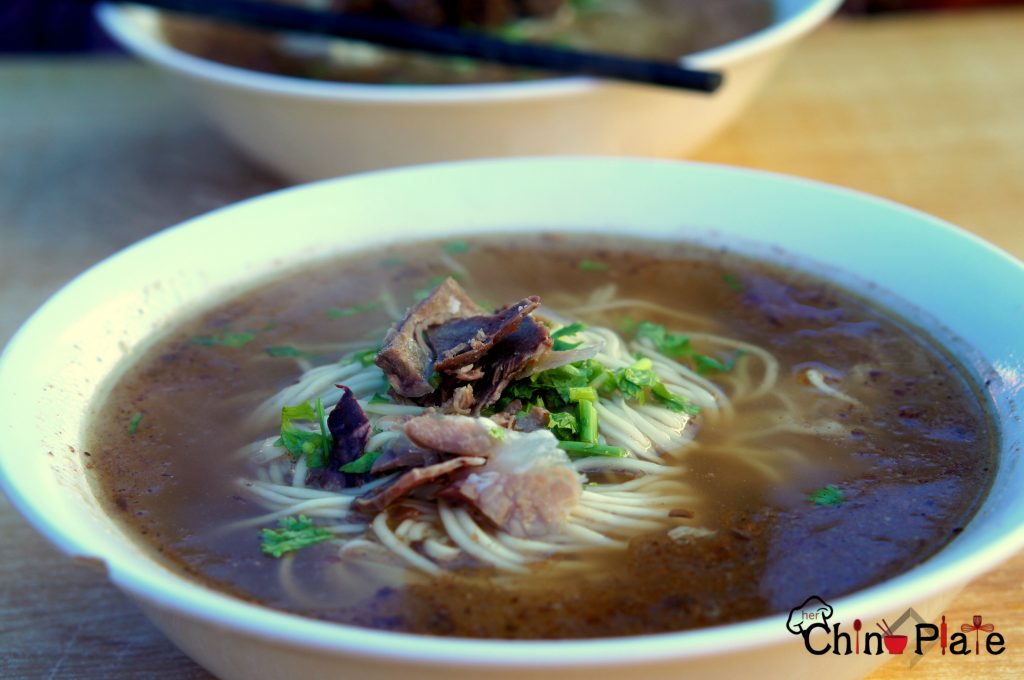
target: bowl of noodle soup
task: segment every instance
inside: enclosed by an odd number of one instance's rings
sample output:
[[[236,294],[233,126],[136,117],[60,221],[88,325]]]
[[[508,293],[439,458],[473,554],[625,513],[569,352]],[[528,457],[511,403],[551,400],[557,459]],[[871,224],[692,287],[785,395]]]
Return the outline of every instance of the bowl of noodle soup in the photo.
[[[97,21],[127,51],[164,71],[236,145],[253,159],[293,181],[308,181],[396,166],[489,157],[574,154],[601,154],[681,157],[736,119],[791,46],[835,13],[840,0],[601,0],[579,3],[565,2],[555,25],[570,19],[576,8],[605,8],[604,32],[611,34],[596,43],[567,43],[578,47],[646,57],[724,73],[726,82],[713,96],[584,77],[555,77],[535,73],[528,79],[486,73],[495,68],[465,60],[391,54],[386,50],[355,41],[326,40],[303,34],[264,34],[186,16],[173,17],[154,8],[113,3],[97,5]],[[387,65],[394,60],[426,62],[431,77]],[[390,4],[411,6],[428,4],[469,7],[479,3],[430,2]],[[565,45],[564,36],[540,34],[530,38]],[[665,33],[684,35],[659,48]],[[535,19],[527,19],[520,31],[529,36]],[[508,39],[518,23],[500,29]],[[293,56],[277,63],[280,49]]]
[[[698,164],[602,159],[528,159],[425,166],[297,187],[217,211],[146,239],[78,277],[27,322],[0,359],[0,387],[15,397],[1,420],[0,470],[6,492],[29,521],[70,556],[103,569],[185,653],[222,678],[348,672],[359,677],[542,677],[640,671],[647,677],[791,676],[797,668],[858,678],[883,660],[882,655],[813,656],[787,626],[789,611],[813,595],[827,599],[835,621],[894,619],[911,605],[927,621],[936,620],[960,584],[1012,554],[1022,544],[1019,393],[1022,265],[982,241],[926,215],[854,192],[775,175]],[[957,406],[933,414],[927,404],[953,400]],[[427,372],[413,372],[424,351],[431,354]],[[883,528],[878,508],[899,519]]]

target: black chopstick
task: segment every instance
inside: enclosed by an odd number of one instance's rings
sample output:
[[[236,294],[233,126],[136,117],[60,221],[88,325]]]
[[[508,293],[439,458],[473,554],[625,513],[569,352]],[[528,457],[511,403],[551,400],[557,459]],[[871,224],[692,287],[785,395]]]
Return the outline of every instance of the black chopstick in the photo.
[[[721,85],[723,78],[719,73],[687,69],[673,63],[643,60],[600,53],[585,52],[530,43],[512,43],[477,32],[444,28],[434,28],[358,14],[319,11],[296,6],[244,0],[133,0],[127,4],[138,4],[203,16],[266,29],[305,32],[363,41],[395,48],[466,57],[513,66],[541,69],[565,74],[586,75],[712,93]]]

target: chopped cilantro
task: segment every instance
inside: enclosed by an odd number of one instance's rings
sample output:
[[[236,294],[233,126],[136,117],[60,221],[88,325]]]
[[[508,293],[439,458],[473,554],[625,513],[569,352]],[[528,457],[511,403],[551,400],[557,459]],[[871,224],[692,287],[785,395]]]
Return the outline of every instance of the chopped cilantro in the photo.
[[[239,333],[225,333],[222,337],[222,345],[229,347],[240,347],[245,345],[252,341],[255,337],[255,334],[251,332],[241,332]]]
[[[443,249],[446,253],[452,254],[467,253],[470,249],[470,244],[464,240],[454,240],[444,244]],[[470,64],[472,64],[475,68],[476,64],[472,60],[468,60]]]
[[[845,498],[841,489],[834,485],[828,485],[809,494],[807,498],[816,505],[822,507],[835,507],[840,505],[844,502]]]
[[[131,418],[127,430],[130,435],[134,435],[138,430],[141,422],[144,416],[144,412],[135,412]]]
[[[650,339],[660,353],[670,358],[677,358],[691,353],[689,338],[685,335],[669,333],[664,326],[647,321],[641,321],[635,328],[635,334],[638,339]]]
[[[563,351],[576,348],[582,344],[581,342],[567,342],[563,337],[573,336],[586,329],[585,325],[579,322],[575,322],[562,327],[552,332],[549,336],[554,340],[553,347],[553,351]]]
[[[728,372],[732,370],[736,361],[745,353],[741,350],[737,350],[726,360],[722,361],[706,355],[694,353],[692,357],[698,372],[703,375],[705,374],[719,372]]]
[[[305,456],[308,467],[312,469],[324,467],[327,463],[333,442],[327,426],[322,401],[318,398],[314,405],[307,403],[282,408],[280,432],[280,438],[275,442],[275,446],[282,446],[294,457]],[[308,421],[317,425],[320,432],[303,429],[294,424],[294,421]]]
[[[368,404],[390,404],[393,402],[387,396],[379,393],[375,393],[369,400]]]
[[[344,473],[361,474],[369,473],[375,461],[379,458],[382,453],[381,451],[374,451],[372,452],[367,452],[358,458],[344,465],[340,466],[339,470]]]
[[[363,304],[359,304],[343,308],[334,307],[330,308],[327,312],[328,317],[335,320],[354,316],[381,308],[382,304],[379,300],[375,300]]]
[[[548,427],[558,440],[573,440],[578,430],[578,425],[576,417],[572,413],[566,412],[554,412],[550,414]]]
[[[359,351],[342,358],[341,363],[342,365],[346,365],[359,362],[362,366],[367,367],[374,364],[376,357],[379,352],[379,348],[374,348],[372,349]]]
[[[264,352],[271,357],[303,357],[308,356],[306,352],[293,346],[285,345],[280,346],[272,346],[264,348]]]
[[[652,395],[661,403],[673,411],[686,413],[690,415],[697,415],[700,411],[700,407],[690,402],[684,398],[669,391],[662,382],[658,382],[651,390]]]
[[[249,343],[255,338],[255,333],[248,332],[226,332],[220,335],[202,336],[192,338],[190,342],[197,345],[210,347],[217,346],[231,347],[234,348],[241,347]]]
[[[280,520],[280,529],[273,529],[265,528],[261,530],[262,545],[261,549],[265,554],[278,558],[282,557],[285,553],[292,552],[329,539],[333,538],[332,534],[325,529],[313,526],[312,521],[303,514],[296,517],[287,517]]]
[[[662,355],[673,359],[688,358],[692,363],[697,372],[703,375],[716,372],[728,372],[733,369],[736,361],[745,353],[739,349],[724,361],[713,357],[695,352],[691,347],[689,338],[682,334],[671,333],[662,325],[647,321],[642,321],[634,325],[632,331],[637,339],[648,339]]]
[[[428,380],[428,384],[435,390],[441,385],[441,375],[438,373],[433,373]]]
[[[608,265],[606,263],[589,259],[584,259],[580,261],[578,266],[581,271],[591,272],[604,271],[608,269]]]
[[[723,275],[723,280],[727,287],[734,292],[739,293],[743,291],[743,285],[739,277],[734,274],[727,273]]]

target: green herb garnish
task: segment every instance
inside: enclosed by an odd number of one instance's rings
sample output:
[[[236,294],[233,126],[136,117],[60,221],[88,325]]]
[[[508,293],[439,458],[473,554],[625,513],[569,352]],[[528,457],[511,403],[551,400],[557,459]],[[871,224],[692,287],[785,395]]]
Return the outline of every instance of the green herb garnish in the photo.
[[[307,352],[290,345],[283,345],[281,346],[272,346],[264,348],[264,352],[271,357],[303,357],[307,356]]]
[[[834,485],[828,485],[809,494],[807,498],[816,505],[822,507],[836,507],[842,504],[846,500],[841,489]]]
[[[390,404],[393,402],[387,396],[379,393],[375,393],[368,401],[369,404]]]
[[[737,360],[744,355],[743,350],[736,350],[726,361],[721,361],[710,356],[694,353],[692,357],[698,373],[705,374],[719,372],[728,372],[732,370]]]
[[[658,351],[665,356],[674,359],[686,358],[691,361],[696,371],[702,375],[717,372],[728,372],[732,370],[737,360],[745,354],[742,350],[738,350],[725,360],[722,360],[693,351],[688,336],[668,332],[664,326],[648,321],[642,321],[634,326],[633,331],[637,339],[649,339]]]
[[[568,342],[562,338],[573,336],[586,329],[585,325],[579,322],[575,322],[562,327],[552,332],[550,336],[554,341],[552,350],[557,351],[565,351],[580,346],[583,342]]]
[[[294,457],[305,456],[307,466],[312,469],[326,467],[333,443],[327,424],[323,406],[319,397],[313,404],[307,403],[282,408],[280,435],[274,446],[283,446]],[[308,421],[317,425],[319,432],[301,428],[295,425],[295,421]]]
[[[673,359],[692,354],[689,338],[681,334],[675,334],[668,332],[664,326],[647,321],[641,321],[635,327],[635,336],[639,339],[645,338],[650,340],[661,354]]]
[[[367,312],[379,309],[383,304],[378,300],[374,300],[363,304],[359,304],[343,308],[333,307],[327,311],[328,318],[336,320],[355,316]]]
[[[127,430],[129,435],[134,435],[138,430],[141,422],[144,416],[144,412],[135,412],[131,418]]]
[[[367,452],[358,458],[344,465],[340,466],[339,470],[344,473],[361,474],[369,473],[376,460],[382,455],[382,451],[375,451],[371,452]]]
[[[743,285],[738,276],[730,273],[723,274],[723,280],[727,287],[734,292],[738,293],[743,292]]]
[[[560,441],[557,447],[566,451],[570,458],[580,458],[593,456],[616,457],[626,457],[626,450],[620,447],[571,441]]]
[[[578,429],[578,422],[576,417],[572,413],[566,412],[551,412],[548,427],[558,440],[575,440]]]
[[[217,346],[221,346],[234,348],[241,347],[249,343],[255,338],[255,334],[251,332],[226,332],[219,335],[201,336],[192,338],[190,342],[197,345],[210,347]]]
[[[593,400],[582,399],[577,404],[577,421],[579,425],[579,441],[589,444],[596,444],[598,439],[598,414]]]
[[[323,528],[315,527],[310,519],[303,515],[296,517],[286,517],[279,521],[280,529],[273,529],[265,528],[261,530],[262,545],[261,549],[265,554],[278,558],[282,557],[285,553],[292,552],[326,540],[333,538],[333,534]]]
[[[345,357],[339,362],[343,365],[347,365],[353,363],[360,363],[362,366],[367,367],[374,364],[376,357],[380,350],[379,348],[374,348],[372,349],[359,351]]]
[[[454,254],[467,253],[470,249],[470,244],[464,240],[454,240],[444,244],[443,249],[446,253]],[[471,60],[467,60],[475,67],[476,63]]]
[[[608,269],[608,265],[606,263],[589,259],[584,259],[580,261],[578,266],[581,271],[591,272],[604,271]]]

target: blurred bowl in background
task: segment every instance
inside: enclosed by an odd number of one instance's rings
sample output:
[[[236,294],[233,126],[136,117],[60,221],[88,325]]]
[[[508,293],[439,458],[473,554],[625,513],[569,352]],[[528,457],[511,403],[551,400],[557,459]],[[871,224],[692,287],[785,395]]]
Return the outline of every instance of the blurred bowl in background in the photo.
[[[216,124],[254,160],[297,182],[395,166],[484,157],[580,154],[682,157],[734,120],[791,45],[831,15],[842,0],[772,0],[773,15],[764,28],[727,43],[680,58],[687,67],[720,70],[727,81],[713,96],[581,77],[567,77],[494,83],[423,85],[354,83],[310,79],[241,68],[195,56],[170,44],[160,13],[148,7],[101,4],[96,16],[108,32],[130,52],[172,73]]]

